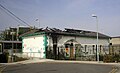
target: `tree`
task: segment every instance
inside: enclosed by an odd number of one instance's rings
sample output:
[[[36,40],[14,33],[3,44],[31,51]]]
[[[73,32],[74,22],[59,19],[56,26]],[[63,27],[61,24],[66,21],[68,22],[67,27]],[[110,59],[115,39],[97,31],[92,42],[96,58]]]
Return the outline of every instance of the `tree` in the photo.
[[[5,38],[5,36],[4,31],[1,31],[0,34],[0,40],[4,40]]]
[[[12,40],[15,40],[17,39],[16,34],[16,28],[11,28],[6,30],[5,30],[0,33],[0,40],[9,41],[11,41],[12,39],[12,36],[15,38]],[[11,33],[11,32],[15,32],[15,34],[13,36]]]

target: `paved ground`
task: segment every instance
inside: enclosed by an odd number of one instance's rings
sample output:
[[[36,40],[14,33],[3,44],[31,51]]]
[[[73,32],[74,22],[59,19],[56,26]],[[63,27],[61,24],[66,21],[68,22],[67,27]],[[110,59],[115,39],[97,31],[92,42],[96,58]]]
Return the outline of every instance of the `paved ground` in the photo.
[[[117,71],[116,73],[120,73],[120,63],[105,63],[99,62],[99,63],[95,61],[74,61],[58,60],[44,59],[40,59],[36,58],[38,59],[34,58],[36,59],[32,59],[24,61],[17,62],[11,63],[0,63],[0,73],[2,72],[3,73],[28,73],[26,72],[33,73],[115,73],[115,71]],[[114,69],[112,68],[115,67]]]
[[[116,73],[120,73],[120,63],[116,65],[117,69]]]
[[[107,65],[93,64],[78,63],[67,63],[53,62],[43,62],[45,63],[41,63],[27,64],[22,64],[10,65],[2,72],[5,73],[109,73],[112,69],[112,65]]]

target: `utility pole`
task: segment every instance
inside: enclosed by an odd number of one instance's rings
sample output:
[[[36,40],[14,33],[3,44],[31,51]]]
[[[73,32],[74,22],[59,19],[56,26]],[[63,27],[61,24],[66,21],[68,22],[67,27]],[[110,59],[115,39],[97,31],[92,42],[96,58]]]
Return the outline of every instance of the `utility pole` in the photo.
[[[12,33],[11,31],[12,39],[12,44],[11,53],[11,57],[12,59],[11,59],[13,63],[13,56],[14,45],[13,40],[14,42],[14,35],[15,33],[12,27]]]
[[[97,34],[97,42],[96,40],[97,47],[97,60],[99,63],[99,50],[98,43],[99,45],[98,38],[98,19],[97,15],[93,14],[92,13],[92,17],[95,17],[96,18],[96,22]]]
[[[38,19],[34,20],[38,22],[39,29],[40,27],[40,20],[37,18]]]
[[[17,31],[17,41],[19,41],[19,26],[18,24]]]

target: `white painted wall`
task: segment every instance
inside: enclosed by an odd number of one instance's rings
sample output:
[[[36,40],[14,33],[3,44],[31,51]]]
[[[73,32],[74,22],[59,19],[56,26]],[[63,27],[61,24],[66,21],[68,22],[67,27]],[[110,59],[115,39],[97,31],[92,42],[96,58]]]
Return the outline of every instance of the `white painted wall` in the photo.
[[[86,46],[91,45],[89,46],[96,45],[96,38],[88,37],[81,37],[67,36],[62,36],[62,37],[58,42],[58,47],[63,46],[65,47],[64,43],[69,40],[74,39],[85,48],[84,46],[86,45],[88,45]],[[109,39],[99,39],[99,45],[108,46],[109,44]],[[53,46],[52,42],[52,38],[49,38],[49,42],[50,42],[49,46]],[[87,47],[86,51],[89,51],[93,50],[93,48],[91,47],[90,46],[88,50],[88,47]],[[106,50],[107,54],[109,51],[107,47],[106,49],[107,51]],[[93,52],[89,53],[91,52],[88,53],[92,55],[93,55]],[[101,51],[102,49],[102,53],[104,51],[102,47]],[[94,51],[96,52],[95,48]],[[97,46],[95,46],[95,47],[96,47]],[[83,48],[83,50],[84,50],[84,49]]]
[[[44,58],[42,57],[46,54],[44,54],[45,50],[42,48],[44,48],[43,43],[44,43],[43,40],[43,38],[44,40],[43,35],[36,35],[38,36],[34,36],[24,37],[23,40],[23,45],[22,43],[23,47],[23,53],[27,55],[29,57],[35,57]]]
[[[62,36],[62,38],[58,41],[58,45],[64,45],[65,42],[71,39],[76,39],[77,42],[83,45],[85,44],[86,45],[90,45],[94,44],[95,46],[96,42],[96,38],[86,37],[81,37],[67,36]],[[108,45],[109,43],[109,39],[99,39],[99,45]]]

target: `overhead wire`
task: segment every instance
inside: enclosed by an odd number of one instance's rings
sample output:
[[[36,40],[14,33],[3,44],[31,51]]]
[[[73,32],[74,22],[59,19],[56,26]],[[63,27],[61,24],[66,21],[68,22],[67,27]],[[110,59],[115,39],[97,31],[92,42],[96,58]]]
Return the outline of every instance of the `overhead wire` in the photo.
[[[12,12],[6,8],[1,4],[0,3],[0,7],[7,11],[9,13],[17,19],[28,26],[32,27],[29,25],[29,24],[17,16]]]
[[[24,24],[15,18],[10,14],[1,8],[0,9],[3,11],[9,16],[17,22],[21,24],[26,25]]]

